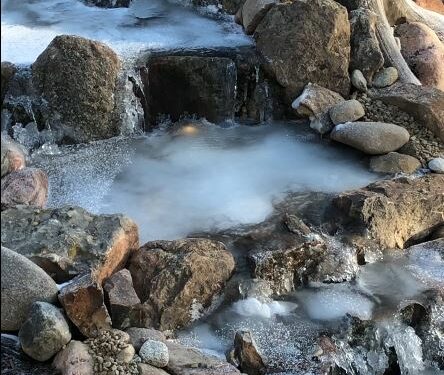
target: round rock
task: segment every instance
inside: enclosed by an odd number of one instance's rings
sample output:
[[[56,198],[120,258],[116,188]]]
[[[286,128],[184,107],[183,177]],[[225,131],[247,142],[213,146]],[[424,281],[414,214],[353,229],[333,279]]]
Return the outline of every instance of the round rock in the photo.
[[[19,338],[23,351],[32,358],[39,361],[45,361],[49,359],[58,352],[71,340],[71,335],[68,323],[63,315],[57,307],[45,302],[35,302],[31,307],[30,312],[27,319],[22,326],[19,332]]]
[[[379,88],[381,88],[393,85],[398,79],[399,75],[398,74],[398,70],[394,67],[387,67],[389,68],[382,69],[375,74],[373,81],[373,86]]]
[[[339,124],[334,128],[330,135],[331,139],[342,143],[352,147],[370,155],[381,155],[397,150],[409,141],[409,134],[407,130],[402,127],[393,124],[378,122],[349,122],[351,123]]]
[[[142,346],[139,352],[139,355],[144,363],[160,368],[167,366],[169,359],[169,354],[168,347],[163,343],[159,341],[147,340]]]
[[[431,160],[430,160],[428,164],[429,169],[434,172],[437,173],[443,174],[444,172],[444,158],[436,158]]]
[[[412,173],[421,167],[421,164],[419,160],[409,155],[402,154],[395,152],[391,152],[387,154],[379,156],[372,157],[370,161],[370,169],[375,172],[384,173]]]
[[[331,119],[334,124],[337,125],[342,123],[355,121],[361,118],[365,115],[365,111],[363,106],[358,100],[352,99],[353,100],[348,100],[337,104],[330,108],[329,113]]]
[[[53,279],[34,263],[23,256],[7,248],[1,247],[1,331],[12,331],[19,330],[22,324],[25,320],[30,310],[31,305],[36,301],[51,302],[56,301],[58,290],[57,286]]]

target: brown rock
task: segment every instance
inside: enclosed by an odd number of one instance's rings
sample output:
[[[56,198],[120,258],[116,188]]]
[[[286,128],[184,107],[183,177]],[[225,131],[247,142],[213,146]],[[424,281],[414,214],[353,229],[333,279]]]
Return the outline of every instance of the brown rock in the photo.
[[[344,101],[344,98],[339,94],[316,84],[309,83],[305,87],[301,95],[294,100],[291,107],[296,110],[299,115],[310,117],[310,127],[322,134],[323,134],[331,130],[334,126],[333,122],[332,122],[328,113],[329,109],[335,105]]]
[[[414,0],[418,5],[426,9],[428,9],[444,15],[444,4],[442,0]]]
[[[201,353],[199,350],[192,348],[185,347],[179,344],[171,342],[167,342],[167,346],[169,350],[169,362],[166,371],[172,375],[237,375],[241,373],[233,366],[226,362],[222,361],[215,357]]]
[[[139,363],[141,364],[138,364],[139,375],[169,375],[167,372],[161,369],[144,363]]]
[[[351,50],[350,69],[353,70],[357,69],[362,72],[368,84],[371,86],[374,74],[383,67],[384,62],[384,58],[379,46],[379,43],[375,31],[375,26],[377,19],[377,15],[369,10],[367,9],[360,8],[350,12],[351,40]]]
[[[124,329],[129,327],[129,315],[133,306],[139,304],[140,300],[133,287],[131,273],[126,269],[124,269],[119,271],[107,279],[104,284],[104,289],[107,293],[113,326],[119,329]]]
[[[88,274],[75,279],[66,286],[61,289],[59,295],[59,300],[70,320],[74,323],[81,333],[88,337],[94,337],[102,330],[111,329],[111,320],[104,302],[104,293],[99,283]]]
[[[210,306],[215,295],[220,293],[233,271],[235,265],[233,257],[226,249],[222,243],[205,239],[191,238],[185,240],[149,242],[142,247],[131,259],[129,263],[129,269],[133,278],[134,287],[142,302],[153,310],[154,315],[150,326],[163,330],[180,328],[188,325],[206,308]]]
[[[20,145],[7,136],[6,137],[2,132],[1,137],[1,176],[2,178],[7,174],[11,172],[19,170],[25,167],[26,158],[24,151]]]
[[[1,212],[1,222],[2,240],[4,244],[29,258],[41,267],[57,281],[62,282],[69,280],[76,275],[92,271],[94,277],[99,284],[124,266],[130,254],[138,248],[138,229],[136,224],[128,218],[122,215],[94,215],[78,207],[65,207],[57,209],[37,209],[32,207],[21,206]]]
[[[47,202],[48,188],[48,178],[45,172],[36,168],[25,168],[10,173],[1,179],[1,204],[2,210],[11,207],[18,205],[28,205],[43,208]]]
[[[385,103],[397,106],[405,112],[413,116],[417,122],[431,130],[432,132],[444,142],[444,92],[433,87],[419,86],[412,84],[405,84],[399,83],[390,87],[373,92],[374,99],[379,99]]]
[[[384,173],[413,173],[422,166],[419,160],[411,156],[394,152],[387,153],[389,154],[373,157],[371,158],[370,163],[370,169],[375,172]]]
[[[72,340],[65,348],[57,354],[53,362],[53,366],[63,375],[94,375],[93,366],[93,357],[89,354],[87,345],[79,341]]]
[[[363,117],[365,114],[364,108],[360,102],[356,99],[352,99],[339,103],[334,106],[329,110],[329,114],[332,121],[335,125],[342,123],[356,121]]]
[[[413,72],[423,85],[432,86],[444,91],[444,46],[433,30],[426,25],[418,22],[400,24],[395,30],[395,35],[400,38],[402,55]]]
[[[83,142],[112,137],[118,135],[118,130],[114,117],[115,100],[114,93],[116,86],[117,75],[120,69],[119,59],[115,52],[104,44],[77,36],[61,35],[54,38],[49,45],[36,60],[32,66],[33,80],[34,85],[48,102],[51,110],[51,120],[62,128],[66,140],[73,142]]]
[[[268,11],[276,4],[277,0],[246,0],[242,8],[242,23],[245,29],[246,34],[253,34],[255,30],[258,25],[262,20]]]
[[[265,67],[277,81],[286,90],[287,98],[289,102],[301,93],[304,87],[310,82],[315,83],[344,95],[348,95],[350,87],[350,80],[348,71],[350,52],[350,27],[346,8],[331,0],[298,0],[289,2],[283,2],[271,8],[256,29],[255,36],[258,51],[264,56],[266,62]]]
[[[130,342],[138,352],[145,341],[150,340],[166,342],[166,336],[161,332],[151,328],[141,328],[131,327],[125,331],[129,336]]]
[[[238,331],[235,336],[234,343],[234,357],[237,362],[241,371],[250,375],[258,375],[262,374],[265,367],[264,361],[250,332],[248,331]]]
[[[444,175],[431,174],[418,178],[402,178],[380,181],[361,189],[341,194],[333,200],[333,204],[338,210],[333,221],[342,222],[342,226],[353,233],[371,236],[385,248],[403,248],[405,244],[413,240],[426,237],[438,224],[442,223],[442,214],[444,207]]]

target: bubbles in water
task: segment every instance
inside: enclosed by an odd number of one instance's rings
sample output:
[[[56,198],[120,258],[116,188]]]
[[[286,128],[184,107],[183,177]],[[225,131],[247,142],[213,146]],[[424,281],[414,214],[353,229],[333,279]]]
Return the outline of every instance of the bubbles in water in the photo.
[[[268,319],[275,315],[287,315],[297,307],[297,304],[291,302],[275,301],[267,302],[263,302],[256,298],[251,297],[246,299],[235,302],[232,307],[233,312],[244,317],[253,317],[255,316]]]

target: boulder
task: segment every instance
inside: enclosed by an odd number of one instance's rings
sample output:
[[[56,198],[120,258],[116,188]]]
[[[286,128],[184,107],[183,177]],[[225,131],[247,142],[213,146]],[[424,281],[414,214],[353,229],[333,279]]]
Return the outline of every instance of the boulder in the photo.
[[[316,84],[308,83],[305,87],[301,95],[294,100],[292,104],[292,108],[297,111],[298,114],[302,116],[308,116],[310,119],[310,127],[322,134],[323,134],[331,130],[334,126],[328,113],[329,109],[333,106],[345,100],[340,94],[339,94]]]
[[[28,205],[42,208],[46,205],[48,193],[48,179],[47,175],[43,170],[35,168],[24,168],[10,173],[1,179],[1,210],[18,205]]]
[[[27,319],[20,328],[19,335],[21,346],[24,352],[34,359],[40,361],[45,361],[51,358],[63,348],[71,339],[71,334],[69,326],[65,318],[59,309],[49,303],[43,302],[35,302],[31,307]]]
[[[54,281],[39,267],[23,256],[2,246],[1,253],[1,331],[14,331],[19,330],[26,318],[30,310],[32,304],[36,301],[52,302],[56,301],[58,289]]]
[[[156,341],[165,342],[167,337],[161,332],[151,328],[142,328],[132,327],[124,331],[130,336],[130,342],[134,347],[136,351],[139,351],[144,342],[148,340],[152,340]]]
[[[426,25],[418,22],[400,24],[395,30],[395,35],[400,38],[401,48],[401,53],[412,71],[422,84],[428,86],[432,86],[444,91],[444,59],[444,45],[432,29]]]
[[[172,375],[239,375],[240,373],[234,366],[213,356],[205,354],[196,349],[187,347],[177,343],[171,342],[167,342],[167,346],[169,350],[169,355],[170,359],[166,371]]]
[[[68,206],[56,209],[39,209],[31,207],[20,206],[16,208],[7,209],[1,213],[1,222],[2,240],[4,245],[27,257],[40,266],[58,282],[64,282],[79,274],[92,271],[95,278],[99,284],[105,279],[123,267],[131,253],[138,248],[138,229],[136,224],[126,216],[120,215],[94,215],[81,208]]]
[[[350,27],[346,8],[331,0],[298,0],[289,2],[282,2],[271,8],[257,27],[254,36],[256,40],[257,49],[265,59],[265,68],[285,90],[289,102],[302,93],[305,86],[309,83],[315,83],[344,95],[348,95],[350,87],[350,81],[348,72],[350,52]]]
[[[428,9],[444,15],[444,3],[440,0],[414,0],[418,5],[426,9]]]
[[[359,8],[350,12],[351,40],[350,39],[351,48],[350,69],[353,70],[359,69],[362,73],[370,87],[372,84],[374,74],[383,67],[384,59],[382,52],[381,52],[375,30],[375,26],[377,21],[377,15],[369,10],[363,8]]]
[[[63,375],[94,375],[93,366],[94,362],[87,345],[79,341],[72,340],[63,350],[58,353],[53,362],[53,366]]]
[[[9,83],[11,79],[17,71],[17,69],[15,65],[9,62],[1,62],[1,103],[3,106],[3,101],[5,97],[5,95],[8,90]]]
[[[394,67],[388,67],[378,71],[375,75],[372,83],[374,87],[381,88],[387,87],[393,85],[398,79],[398,72],[396,68]]]
[[[404,84],[400,83],[373,93],[374,98],[383,101],[384,103],[394,105],[415,118],[418,123],[428,128],[439,138],[444,142],[444,92],[433,87],[419,86],[412,84]]]
[[[246,0],[242,8],[242,24],[245,30],[246,34],[253,34],[255,30],[258,25],[262,20],[266,14],[277,2],[276,0]]]
[[[107,294],[113,325],[113,327],[120,329],[128,328],[129,324],[129,314],[133,306],[139,304],[140,300],[135,291],[132,282],[132,278],[130,272],[126,269],[124,269],[119,271],[106,280],[104,284],[104,289]]]
[[[204,117],[209,121],[216,123],[234,118],[235,105],[236,67],[232,59],[223,57],[187,56],[161,56],[151,58],[148,64],[148,72],[143,75],[144,84],[149,96],[148,100],[150,109],[151,122],[155,125],[159,115],[169,115],[174,122],[186,115]]]
[[[428,236],[442,221],[442,207],[444,207],[444,196],[441,191],[444,184],[444,176],[439,174],[429,174],[418,178],[408,178],[404,177],[391,180],[384,180],[371,184],[364,188],[340,194],[333,200],[334,212],[332,220],[340,225],[349,232],[373,238],[382,246],[386,248],[403,248],[405,244]]]
[[[377,122],[355,122],[336,125],[330,135],[331,139],[340,142],[357,149],[367,154],[376,155],[384,154],[397,150],[409,141],[409,132],[402,127],[392,124]]]
[[[234,344],[234,358],[239,365],[240,370],[246,374],[253,375],[258,375],[262,374],[266,367],[264,362],[262,356],[259,351],[256,344],[251,332],[247,331],[237,331],[235,335]]]
[[[430,160],[428,164],[429,169],[434,172],[443,174],[444,172],[444,158],[437,158]]]
[[[365,112],[364,108],[360,102],[355,99],[351,99],[353,100],[348,100],[337,104],[330,108],[329,113],[330,117],[332,121],[335,125],[342,123],[348,122],[352,122],[358,120],[364,116]]]
[[[186,326],[199,317],[203,310],[210,306],[215,296],[221,292],[226,282],[232,274],[235,266],[233,257],[220,242],[204,239],[191,238],[181,240],[148,242],[130,259],[129,267],[133,280],[134,287],[143,304],[149,307],[152,313],[151,327],[162,329],[174,329]]]
[[[360,70],[356,69],[352,71],[351,78],[351,82],[353,86],[357,89],[362,92],[366,92],[367,90],[367,81],[363,74]]]
[[[106,330],[111,328],[111,320],[104,302],[104,293],[99,283],[88,274],[86,274],[75,279],[61,289],[58,297],[68,317],[80,331],[84,335],[88,337],[94,337],[102,330]]]
[[[430,240],[434,240],[442,238],[444,238],[444,223],[440,225],[435,229],[434,229],[430,237]]]
[[[158,341],[150,340],[146,340],[143,344],[139,351],[139,355],[143,362],[150,365],[155,366],[153,367],[163,368],[167,366],[169,361],[169,353],[168,348],[165,343]]]
[[[17,143],[2,133],[1,136],[1,176],[2,178],[9,173],[15,171],[19,170],[25,167],[26,162],[26,158],[25,153],[22,147]]]
[[[375,172],[384,173],[413,173],[421,167],[421,162],[417,159],[409,155],[402,154],[395,152],[391,152],[387,154],[379,156],[372,157],[370,161],[370,169]]]
[[[63,131],[65,141],[78,143],[107,138],[118,135],[118,128],[114,116],[115,100],[114,95],[118,73],[120,69],[120,61],[115,52],[104,44],[77,36],[61,35],[54,38],[47,48],[39,56],[32,66],[33,83],[38,91],[49,103],[51,113],[50,118],[52,126]]]

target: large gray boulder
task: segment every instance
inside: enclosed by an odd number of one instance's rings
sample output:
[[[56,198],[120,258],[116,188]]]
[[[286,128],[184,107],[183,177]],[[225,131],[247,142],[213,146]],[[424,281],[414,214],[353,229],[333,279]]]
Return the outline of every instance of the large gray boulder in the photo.
[[[270,9],[256,29],[254,36],[257,44],[257,49],[265,58],[265,67],[268,71],[285,90],[289,102],[302,93],[303,88],[310,82],[318,84],[343,95],[348,95],[350,87],[350,80],[348,71],[350,54],[350,26],[346,8],[332,0],[296,0],[289,2],[281,2]]]
[[[19,206],[2,211],[1,218],[2,241],[4,245],[25,256],[40,266],[58,282],[64,282],[81,273],[93,271],[94,276],[99,283],[123,267],[131,253],[138,249],[138,229],[136,224],[130,219],[122,215],[94,215],[81,208],[69,206],[57,209],[38,209],[33,207]]]
[[[90,354],[88,345],[76,340],[72,340],[63,350],[58,353],[54,360],[53,365],[62,375],[94,375],[94,361],[92,355]]]
[[[266,14],[277,2],[276,0],[246,0],[242,8],[242,23],[247,34],[253,34],[255,30],[258,25],[262,20]]]
[[[384,58],[379,46],[378,40],[376,36],[375,27],[377,20],[377,15],[369,10],[367,9],[360,8],[350,12],[351,38],[351,53],[350,70],[360,70],[365,78],[368,84],[371,85],[375,73],[383,67],[384,62]]]
[[[45,361],[49,359],[62,349],[71,339],[71,333],[68,323],[60,310],[53,305],[45,302],[35,302],[31,307],[28,317],[20,329],[19,336],[21,346],[24,352],[34,359],[40,361]]]
[[[114,117],[116,80],[120,67],[120,60],[114,51],[102,43],[76,36],[62,35],[54,38],[47,48],[39,56],[32,66],[33,82],[37,90],[49,103],[51,125],[63,131],[65,141],[76,143],[108,138],[118,135],[118,128]]]
[[[331,139],[340,142],[357,149],[367,154],[374,155],[379,155],[398,150],[409,141],[409,134],[407,130],[399,126],[392,124],[377,122],[350,122],[337,125],[330,134]]]
[[[36,301],[55,302],[58,290],[57,286],[53,280],[39,267],[23,256],[2,246],[1,253],[1,331],[12,331],[19,330],[26,318],[30,310],[32,304]]]

